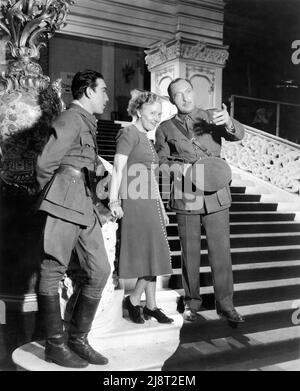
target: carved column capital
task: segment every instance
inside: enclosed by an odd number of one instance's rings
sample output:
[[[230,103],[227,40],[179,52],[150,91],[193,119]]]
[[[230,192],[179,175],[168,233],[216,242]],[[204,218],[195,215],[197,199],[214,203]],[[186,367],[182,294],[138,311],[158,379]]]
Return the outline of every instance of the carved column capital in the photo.
[[[155,44],[149,49],[145,51],[146,55],[145,60],[149,70],[162,64],[175,59],[181,59],[207,63],[215,66],[224,67],[229,56],[228,47],[220,45],[215,45],[198,41],[189,41],[178,38],[167,42],[160,42]]]
[[[38,59],[41,47],[45,45],[44,41],[51,38],[57,30],[65,26],[66,18],[71,4],[74,4],[74,0],[49,0],[45,1],[37,0],[4,0],[0,2],[0,32],[5,35],[7,45],[14,60],[7,70],[1,74],[2,81],[6,84],[7,91],[12,91],[21,88],[45,88],[49,83],[50,79],[42,74],[42,68],[32,59]]]

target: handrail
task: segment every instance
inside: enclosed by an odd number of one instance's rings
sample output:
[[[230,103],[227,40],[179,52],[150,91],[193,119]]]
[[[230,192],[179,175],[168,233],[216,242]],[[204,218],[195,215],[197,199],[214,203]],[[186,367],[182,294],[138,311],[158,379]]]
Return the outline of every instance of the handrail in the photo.
[[[230,102],[232,97],[242,98],[251,100],[260,101],[271,103],[282,104],[282,105],[295,106],[300,107],[300,104],[289,103],[287,102],[271,100],[250,97],[238,95],[232,94],[229,99]]]
[[[244,99],[253,101],[269,103],[274,104],[276,104],[276,127],[275,125],[276,136],[279,137],[280,129],[280,105],[296,107],[300,109],[300,105],[298,104],[280,101],[272,100],[257,98],[238,95],[234,94],[230,96],[229,100],[231,104],[230,111],[231,118],[235,116],[235,98]]]
[[[248,132],[250,133],[264,137],[268,139],[272,139],[273,140],[282,143],[280,144],[285,144],[296,149],[299,149],[300,151],[300,145],[298,144],[282,138],[269,133],[256,128],[252,127],[248,125],[243,124],[243,125]]]

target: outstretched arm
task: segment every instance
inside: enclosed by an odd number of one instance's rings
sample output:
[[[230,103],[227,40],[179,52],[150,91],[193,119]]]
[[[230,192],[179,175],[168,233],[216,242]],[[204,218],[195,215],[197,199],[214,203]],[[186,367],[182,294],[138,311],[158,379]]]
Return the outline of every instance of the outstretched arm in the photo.
[[[221,111],[217,111],[213,113],[213,123],[218,126],[224,126],[226,131],[224,135],[225,139],[229,141],[237,141],[243,139],[244,135],[245,132],[244,127],[241,123],[234,119],[230,117],[229,113],[228,113],[226,105],[223,102],[222,106],[222,110]]]

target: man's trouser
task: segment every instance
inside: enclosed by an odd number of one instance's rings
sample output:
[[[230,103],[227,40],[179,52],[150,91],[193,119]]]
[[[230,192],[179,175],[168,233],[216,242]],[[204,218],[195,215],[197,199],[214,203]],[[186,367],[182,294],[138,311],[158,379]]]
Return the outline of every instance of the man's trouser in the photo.
[[[39,288],[38,293],[42,295],[56,295],[58,291],[59,283],[62,279],[68,267],[73,249],[77,252],[81,268],[85,271],[87,277],[81,289],[81,293],[85,296],[92,298],[99,299],[110,274],[110,268],[104,244],[101,228],[98,220],[95,215],[94,223],[90,226],[84,227],[59,219],[48,214],[45,224],[43,240],[44,248],[44,258],[41,265]]]
[[[228,310],[233,308],[233,281],[231,257],[230,252],[229,209],[225,209],[211,214],[191,215],[181,214],[177,213],[178,228],[182,251],[181,264],[182,262],[182,281],[185,294],[185,303],[187,307],[198,311],[201,307],[202,301],[200,294],[200,262],[201,240],[201,222],[205,228],[208,248],[208,257],[212,272],[212,276],[215,296],[215,300],[219,303],[221,308]]]

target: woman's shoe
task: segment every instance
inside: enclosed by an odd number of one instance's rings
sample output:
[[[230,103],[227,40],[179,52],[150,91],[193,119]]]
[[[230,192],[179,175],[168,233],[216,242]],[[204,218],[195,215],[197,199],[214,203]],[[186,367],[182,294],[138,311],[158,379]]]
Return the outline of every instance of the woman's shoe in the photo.
[[[173,319],[168,317],[158,308],[156,308],[153,310],[148,309],[146,306],[143,309],[143,314],[145,319],[147,320],[151,318],[152,317],[156,319],[160,323],[171,323],[175,320]]]
[[[135,306],[131,303],[130,296],[127,296],[124,301],[124,308],[128,310],[129,317],[134,323],[138,323],[140,324],[144,323],[144,320],[141,315],[140,310],[140,306],[138,305]]]

